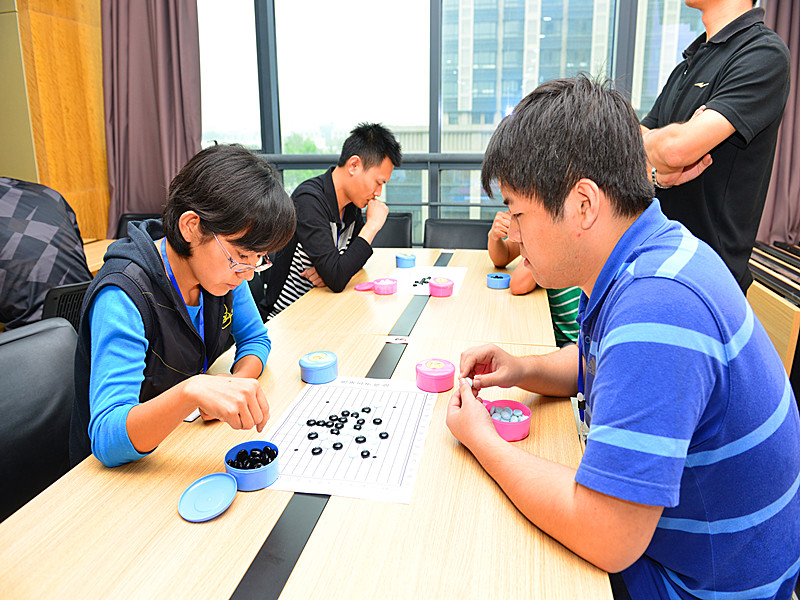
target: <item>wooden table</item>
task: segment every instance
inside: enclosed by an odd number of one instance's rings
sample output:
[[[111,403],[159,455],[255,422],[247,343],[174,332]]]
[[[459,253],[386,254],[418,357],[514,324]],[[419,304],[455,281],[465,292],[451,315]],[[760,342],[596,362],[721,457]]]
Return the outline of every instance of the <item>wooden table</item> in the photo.
[[[91,456],[0,525],[0,590],[8,598],[62,597],[152,598],[157,597],[230,598],[293,494],[270,489],[238,494],[231,507],[217,519],[197,525],[182,521],[177,512],[178,497],[191,482],[208,473],[222,471],[224,451],[240,442],[264,437],[253,431],[240,433],[221,423],[196,422],[180,425],[149,458],[109,470]],[[443,425],[449,391],[437,399],[410,505],[331,497],[281,593],[281,598],[525,598],[612,598],[607,576],[560,545],[527,521]],[[297,359],[310,350],[326,349],[337,353],[340,374],[363,376],[385,345],[386,335],[350,331],[342,319],[319,326],[301,328],[299,312],[323,313],[346,296],[314,290],[269,323],[273,349],[261,381],[275,418],[287,408],[302,388]],[[577,466],[581,455],[569,401],[536,396],[520,390],[485,390],[486,400],[507,397],[526,402],[532,407],[532,435],[518,444],[523,448],[567,465]],[[413,380],[416,361],[433,356],[455,359],[464,348],[490,339],[470,335],[464,328],[451,328],[435,338],[417,334],[415,328],[392,377]],[[553,346],[505,343],[502,347],[519,354],[553,351]],[[368,296],[362,299],[375,326],[392,327],[382,310],[371,309]],[[510,331],[511,312],[498,314],[496,331]],[[520,308],[538,311],[541,297],[526,296]],[[229,351],[212,367],[223,371],[233,358]],[[384,273],[377,262],[368,268]],[[492,330],[475,326],[483,334]],[[397,309],[385,310],[391,318]]]
[[[104,256],[107,250],[108,246],[116,240],[112,239],[92,239],[84,241],[83,247],[89,269],[93,277],[97,273],[102,266],[104,261]]]

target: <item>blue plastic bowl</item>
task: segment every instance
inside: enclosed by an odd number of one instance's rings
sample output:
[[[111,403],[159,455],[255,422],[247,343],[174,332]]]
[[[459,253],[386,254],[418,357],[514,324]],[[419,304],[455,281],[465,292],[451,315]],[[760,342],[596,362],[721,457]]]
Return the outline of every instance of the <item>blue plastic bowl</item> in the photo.
[[[255,440],[241,443],[231,448],[226,454],[224,460],[226,472],[234,476],[237,482],[237,487],[239,491],[253,491],[262,489],[270,485],[276,481],[279,475],[279,450],[274,444],[261,440]],[[240,469],[232,467],[228,463],[229,460],[235,460],[236,456],[240,450],[245,450],[249,453],[254,448],[262,449],[266,446],[273,448],[278,454],[274,460],[266,466],[256,469]]]

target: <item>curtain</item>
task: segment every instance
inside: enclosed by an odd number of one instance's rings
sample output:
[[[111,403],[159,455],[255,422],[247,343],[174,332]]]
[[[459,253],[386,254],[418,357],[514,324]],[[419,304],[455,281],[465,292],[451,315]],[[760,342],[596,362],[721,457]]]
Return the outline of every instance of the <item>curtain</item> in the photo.
[[[757,237],[760,242],[771,243],[782,241],[796,244],[800,239],[800,147],[793,148],[794,138],[800,139],[800,111],[798,111],[798,95],[797,88],[800,83],[800,7],[797,2],[771,0],[765,4],[765,24],[779,34],[789,48],[791,59],[790,73],[791,79],[791,86],[779,132],[770,184]]]
[[[108,237],[115,237],[119,216],[126,213],[162,213],[170,181],[191,156],[200,150],[201,125],[199,37],[196,0],[102,0],[102,28],[105,122],[110,194]]]

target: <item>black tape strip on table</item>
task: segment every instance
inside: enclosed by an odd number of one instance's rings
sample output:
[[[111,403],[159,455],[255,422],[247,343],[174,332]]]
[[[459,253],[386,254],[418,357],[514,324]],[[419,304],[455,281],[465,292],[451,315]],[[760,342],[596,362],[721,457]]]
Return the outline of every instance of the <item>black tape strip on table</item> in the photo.
[[[326,495],[299,493],[295,492],[237,587],[230,598],[237,600],[248,600],[256,598],[278,599],[306,543],[330,497]]]
[[[276,600],[280,595],[292,571],[329,499],[330,495],[294,493],[275,525],[232,595],[231,600],[246,600],[255,599]],[[386,343],[367,374],[366,378],[387,379],[391,377],[407,345],[400,343]],[[388,335],[409,335],[427,302],[428,296],[414,296]],[[448,252],[440,254],[434,266],[446,266],[453,254]]]

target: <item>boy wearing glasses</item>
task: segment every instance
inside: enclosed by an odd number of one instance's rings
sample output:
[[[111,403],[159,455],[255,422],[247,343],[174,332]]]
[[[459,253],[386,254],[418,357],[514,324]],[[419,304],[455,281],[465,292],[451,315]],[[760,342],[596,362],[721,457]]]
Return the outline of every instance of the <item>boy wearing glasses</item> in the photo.
[[[205,418],[220,419],[236,429],[264,428],[269,416],[269,406],[257,380],[264,368],[271,344],[247,284],[254,274],[271,266],[265,255],[282,247],[294,234],[295,209],[269,165],[242,147],[219,145],[202,151],[192,158],[171,183],[162,221],[146,220],[109,247],[104,264],[87,291],[80,325],[75,372],[76,396],[71,423],[70,456],[74,466],[91,452],[108,467],[123,464],[146,456],[188,415],[198,408]],[[207,376],[206,369],[225,349],[230,335],[235,340],[236,352],[231,375]]]

